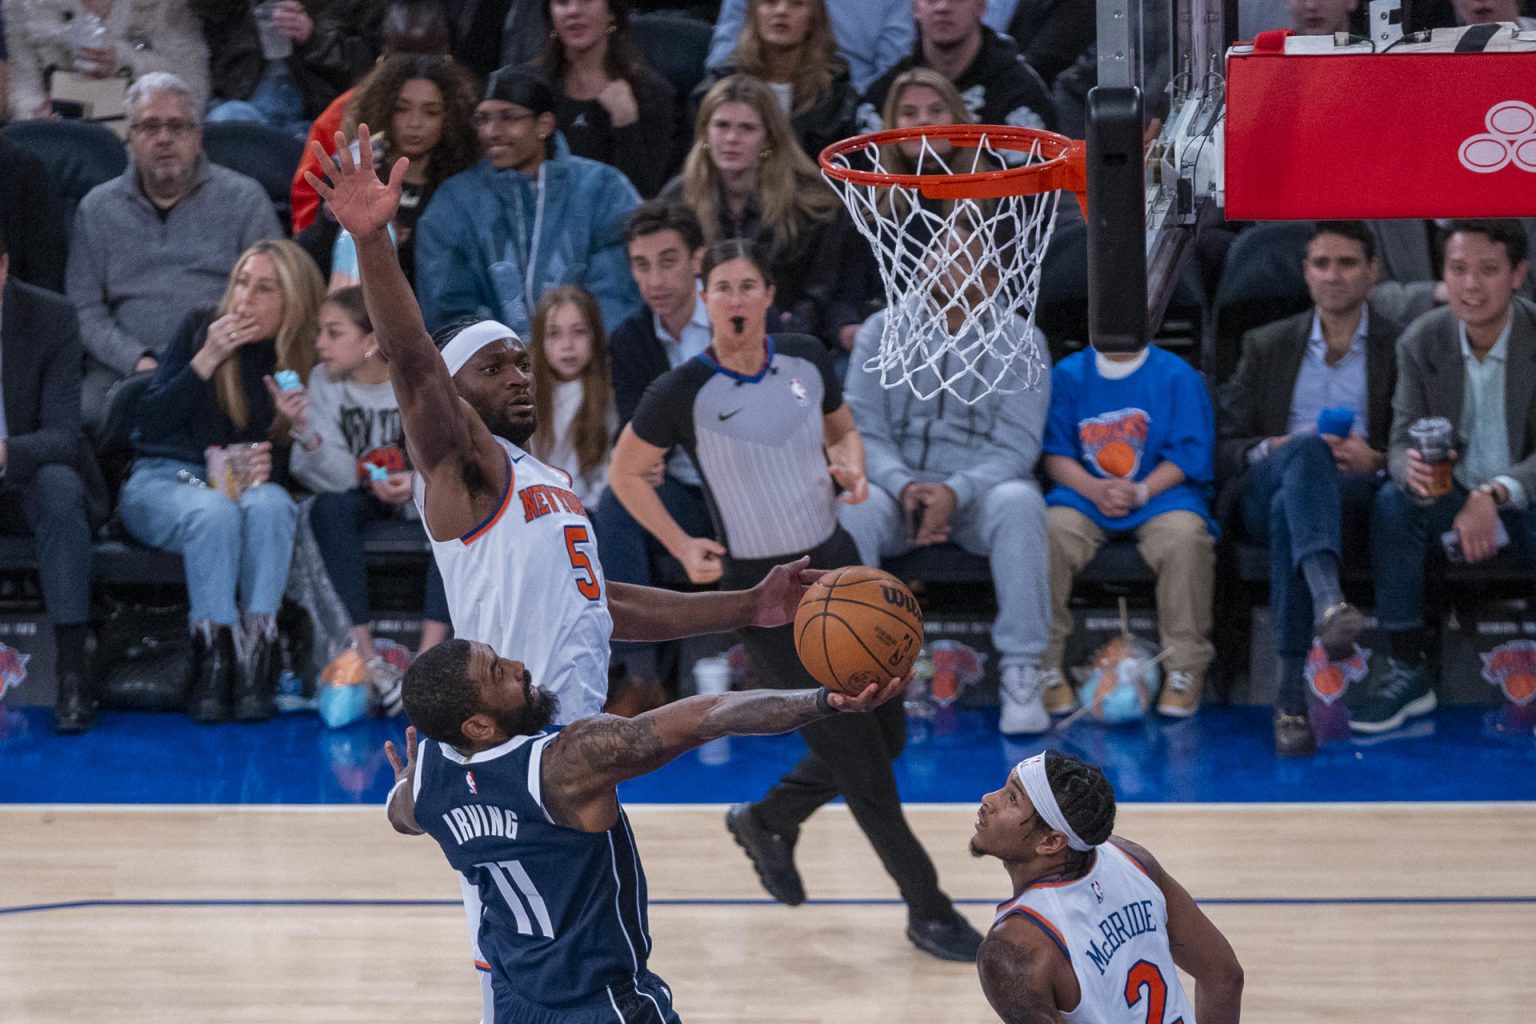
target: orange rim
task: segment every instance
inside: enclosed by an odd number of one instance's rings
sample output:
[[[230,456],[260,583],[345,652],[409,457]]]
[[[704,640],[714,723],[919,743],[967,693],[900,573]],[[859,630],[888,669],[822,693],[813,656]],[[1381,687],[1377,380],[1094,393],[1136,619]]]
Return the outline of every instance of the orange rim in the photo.
[[[1073,192],[1086,209],[1086,143],[1047,131],[1019,127],[964,124],[889,129],[852,137],[825,147],[818,160],[826,175],[851,184],[887,188],[899,187],[915,189],[931,199],[992,199],[1062,190]],[[833,163],[836,158],[877,146],[924,139],[942,139],[960,147],[978,148],[984,140],[992,149],[1035,154],[1044,159],[1025,166],[956,174],[906,174],[866,171]]]

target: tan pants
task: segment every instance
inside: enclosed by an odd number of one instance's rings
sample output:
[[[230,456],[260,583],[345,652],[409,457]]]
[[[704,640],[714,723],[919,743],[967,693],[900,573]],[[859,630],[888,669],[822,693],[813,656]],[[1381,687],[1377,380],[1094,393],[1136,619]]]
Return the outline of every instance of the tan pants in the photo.
[[[1176,510],[1153,517],[1135,530],[1138,551],[1156,575],[1156,598],[1161,644],[1168,654],[1162,666],[1165,672],[1180,671],[1202,676],[1215,655],[1210,639],[1214,578],[1214,540],[1204,518],[1190,511]],[[1050,642],[1041,668],[1061,668],[1065,643],[1074,626],[1068,603],[1075,577],[1093,558],[1108,536],[1093,520],[1074,509],[1054,505],[1047,510],[1052,618]]]

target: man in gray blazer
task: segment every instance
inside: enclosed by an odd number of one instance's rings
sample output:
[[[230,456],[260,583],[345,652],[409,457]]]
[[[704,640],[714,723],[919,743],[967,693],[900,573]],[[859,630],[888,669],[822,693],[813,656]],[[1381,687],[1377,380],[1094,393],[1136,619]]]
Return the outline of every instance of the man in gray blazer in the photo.
[[[1443,276],[1449,305],[1426,314],[1409,326],[1398,344],[1398,372],[1389,460],[1392,482],[1378,491],[1372,525],[1372,546],[1378,617],[1389,638],[1388,658],[1373,664],[1368,699],[1352,714],[1351,729],[1368,735],[1389,730],[1437,706],[1424,663],[1428,639],[1424,618],[1425,558],[1444,532],[1454,531],[1465,560],[1475,564],[1497,553],[1500,525],[1514,542],[1536,551],[1536,516],[1529,513],[1536,496],[1536,305],[1516,295],[1528,274],[1526,234],[1513,221],[1454,221],[1448,224]],[[1432,497],[1432,470],[1414,448],[1409,428],[1424,416],[1449,419],[1454,432],[1454,478],[1449,493]]]
[[[1302,263],[1314,308],[1255,330],[1244,338],[1242,358],[1232,379],[1222,388],[1218,428],[1217,471],[1223,482],[1218,508],[1239,505],[1246,539],[1266,547],[1270,555],[1270,606],[1279,663],[1273,737],[1277,756],[1305,756],[1316,752],[1315,736],[1308,722],[1303,680],[1306,657],[1315,637],[1330,658],[1340,661],[1353,653],[1362,622],[1361,612],[1344,601],[1339,574],[1346,529],[1362,538],[1386,467],[1396,369],[1394,347],[1402,328],[1366,300],[1380,276],[1373,235],[1363,222],[1317,222]]]

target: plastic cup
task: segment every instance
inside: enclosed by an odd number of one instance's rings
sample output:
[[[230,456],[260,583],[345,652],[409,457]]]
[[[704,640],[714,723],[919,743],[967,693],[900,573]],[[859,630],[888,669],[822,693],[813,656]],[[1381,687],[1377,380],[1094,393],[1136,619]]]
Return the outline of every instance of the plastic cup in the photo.
[[[1408,429],[1414,448],[1431,470],[1431,481],[1425,493],[1428,498],[1437,498],[1450,493],[1453,479],[1451,453],[1453,442],[1453,429],[1449,420],[1442,417],[1430,417],[1417,420]]]
[[[697,694],[702,695],[719,695],[729,691],[730,671],[728,659],[722,655],[698,659],[693,666],[693,673]],[[700,762],[707,765],[718,765],[730,760],[730,742],[728,737],[721,737],[705,744],[697,750]]]

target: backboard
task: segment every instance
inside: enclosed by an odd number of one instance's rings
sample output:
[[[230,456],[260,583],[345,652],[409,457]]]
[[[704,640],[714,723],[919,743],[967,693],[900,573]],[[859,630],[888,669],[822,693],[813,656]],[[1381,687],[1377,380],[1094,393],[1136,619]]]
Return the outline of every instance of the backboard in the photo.
[[[1236,0],[1098,0],[1098,85],[1089,93],[1086,123],[1087,159],[1089,336],[1095,348],[1109,352],[1138,350],[1156,333],[1185,262],[1190,258],[1194,224],[1217,200],[1219,129],[1224,103],[1221,60],[1230,41],[1226,26],[1235,23]]]

